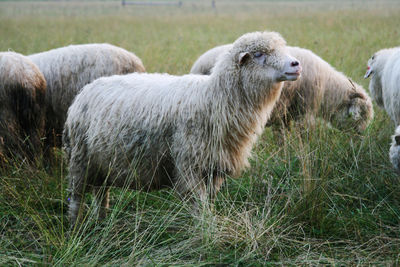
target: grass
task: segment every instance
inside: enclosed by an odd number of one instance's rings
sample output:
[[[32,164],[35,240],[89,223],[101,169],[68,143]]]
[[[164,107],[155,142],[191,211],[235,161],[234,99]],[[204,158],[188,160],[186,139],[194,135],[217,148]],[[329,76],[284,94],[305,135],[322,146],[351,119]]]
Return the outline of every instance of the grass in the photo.
[[[223,264],[240,266],[283,265],[400,265],[400,179],[392,169],[388,157],[390,138],[394,128],[384,111],[376,107],[374,122],[361,137],[319,125],[302,134],[295,128],[287,134],[287,144],[279,145],[267,128],[254,150],[251,166],[239,179],[228,179],[218,196],[215,205],[206,206],[199,215],[193,214],[189,204],[178,199],[171,190],[150,193],[118,189],[112,190],[110,215],[102,222],[90,220],[74,233],[68,231],[67,212],[66,169],[61,155],[50,168],[45,168],[39,163],[34,169],[16,161],[0,174],[0,265],[193,265],[197,266]],[[108,42],[135,52],[143,61],[149,72],[187,73],[197,57],[212,46],[231,42],[245,32],[268,29],[280,32],[290,45],[304,47],[312,50],[358,83],[368,89],[368,80],[363,79],[367,59],[378,49],[399,45],[400,5],[395,1],[352,1],[326,1],[263,1],[240,2],[217,1],[217,10],[211,9],[208,1],[184,1],[182,8],[160,7],[121,7],[118,2],[109,1],[93,2],[0,2],[0,51],[12,49],[25,55],[71,44],[95,42]],[[91,199],[86,204],[92,206]]]

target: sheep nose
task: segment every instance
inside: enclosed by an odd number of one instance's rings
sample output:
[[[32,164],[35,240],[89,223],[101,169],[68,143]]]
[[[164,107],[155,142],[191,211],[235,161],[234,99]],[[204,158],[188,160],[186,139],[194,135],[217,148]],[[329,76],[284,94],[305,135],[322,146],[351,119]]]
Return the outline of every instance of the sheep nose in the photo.
[[[290,65],[293,67],[298,66],[300,64],[299,61],[292,61]]]

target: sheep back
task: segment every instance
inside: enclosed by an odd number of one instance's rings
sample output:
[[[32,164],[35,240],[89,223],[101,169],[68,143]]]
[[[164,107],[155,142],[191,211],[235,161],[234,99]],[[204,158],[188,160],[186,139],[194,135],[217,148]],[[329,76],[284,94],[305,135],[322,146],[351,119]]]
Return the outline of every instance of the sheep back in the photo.
[[[134,54],[123,49],[109,44],[86,44],[82,45],[72,45],[65,47],[59,48],[36,54],[30,55],[29,58],[37,65],[44,75],[47,82],[46,107],[46,118],[47,140],[52,145],[61,146],[61,136],[68,109],[77,93],[87,84],[100,77],[109,76],[116,74],[124,74],[134,72],[144,72],[145,70],[141,60]]]
[[[228,50],[232,48],[232,44],[225,44],[227,45],[223,45],[215,47],[207,51],[198,58],[193,65],[190,71],[193,74],[210,75],[218,57],[225,52],[230,51]]]

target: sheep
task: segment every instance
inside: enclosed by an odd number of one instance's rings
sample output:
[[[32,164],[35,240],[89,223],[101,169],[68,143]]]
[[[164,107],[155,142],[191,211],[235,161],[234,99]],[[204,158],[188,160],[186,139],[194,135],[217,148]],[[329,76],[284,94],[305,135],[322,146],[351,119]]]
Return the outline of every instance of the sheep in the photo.
[[[61,137],[68,109],[77,93],[86,85],[98,78],[105,76],[110,76],[116,74],[125,74],[133,72],[144,72],[145,69],[141,60],[134,54],[119,47],[103,43],[105,44],[94,44],[72,45],[43,52],[28,56],[39,68],[44,75],[47,82],[47,92],[45,100],[46,110],[46,142],[49,147],[61,147]]]
[[[337,71],[325,61],[311,51],[303,48],[287,46],[288,52],[302,62],[303,70],[301,77],[297,81],[285,83],[282,91],[282,95],[276,105],[266,126],[272,126],[275,132],[290,127],[291,120],[298,121],[306,117],[311,123],[316,115],[329,122],[335,127],[342,130],[355,129],[359,132],[363,132],[373,118],[373,106],[370,98],[362,87],[349,79],[343,74]],[[210,74],[217,58],[228,50],[233,45],[229,44],[216,47],[208,51],[199,57],[192,67],[191,72],[206,75]]]
[[[400,88],[400,47],[393,47],[395,48],[383,49],[377,52],[368,60],[367,71],[364,77],[365,78],[371,77],[369,88],[372,95],[378,106],[384,108],[391,119],[397,126],[395,133],[392,137],[392,141],[389,153],[389,157],[392,164],[396,171],[400,173],[400,104],[400,96],[399,92]]]
[[[389,157],[392,164],[395,169],[399,174],[400,172],[400,125],[396,127],[395,133],[392,137],[392,141],[391,146],[389,152]]]
[[[78,213],[84,193],[92,187],[97,197],[97,203],[101,203],[99,214],[103,218],[108,204],[108,194],[109,186],[121,186],[127,182],[129,175],[133,172],[137,175],[130,184],[131,188],[142,190],[155,190],[164,187],[173,187],[179,196],[192,198],[197,195],[202,201],[215,195],[227,175],[238,176],[241,170],[249,165],[248,159],[253,145],[260,134],[281,91],[282,81],[298,79],[301,70],[300,63],[286,52],[284,39],[276,32],[255,32],[242,35],[232,47],[216,64],[215,70],[211,76],[195,75],[174,76],[166,74],[133,74],[101,78],[84,87],[69,109],[63,135],[65,153],[69,164],[68,168],[69,189],[71,196],[69,207],[69,216],[73,226],[79,217]],[[104,193],[99,189],[103,185]]]
[[[367,71],[364,77],[367,78],[372,75],[369,86],[370,91],[373,98],[380,107],[384,108],[396,126],[400,124],[400,96],[399,92],[400,88],[400,47],[394,47],[396,48],[383,49],[375,53],[368,61],[368,66]]]
[[[22,159],[26,159],[32,162],[36,155],[40,155],[42,147],[41,144],[41,138],[44,132],[44,112],[43,108],[46,86],[45,78],[36,65],[28,58],[18,53],[12,52],[1,52],[0,55],[0,164],[4,167],[9,160]]]

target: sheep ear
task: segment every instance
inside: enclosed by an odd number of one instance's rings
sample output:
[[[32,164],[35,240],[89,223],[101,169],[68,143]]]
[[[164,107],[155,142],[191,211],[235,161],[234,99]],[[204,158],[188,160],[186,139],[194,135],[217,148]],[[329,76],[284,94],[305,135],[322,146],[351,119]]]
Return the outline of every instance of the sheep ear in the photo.
[[[240,66],[245,63],[245,62],[250,56],[251,55],[247,52],[243,52],[239,54],[239,64]]]
[[[352,80],[348,78],[348,79],[351,84],[353,90],[355,90],[355,86]]]
[[[395,141],[397,146],[400,145],[400,135],[398,135],[394,137]]]

